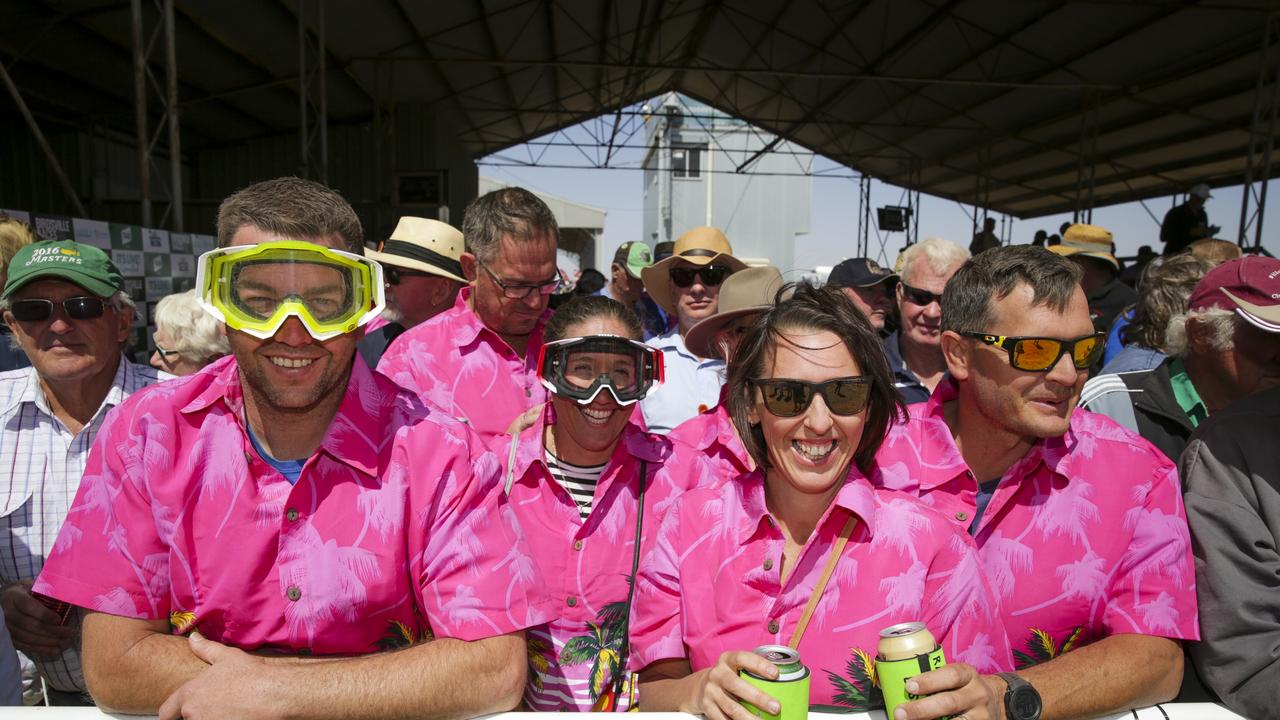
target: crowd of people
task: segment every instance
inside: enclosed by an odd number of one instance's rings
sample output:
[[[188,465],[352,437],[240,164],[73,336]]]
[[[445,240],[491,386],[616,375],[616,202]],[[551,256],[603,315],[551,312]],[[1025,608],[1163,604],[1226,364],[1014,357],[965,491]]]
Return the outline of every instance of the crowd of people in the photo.
[[[849,711],[883,706],[875,665],[880,630],[903,621],[924,622],[949,664],[910,679],[894,720],[1088,718],[1171,700],[1219,700],[1246,717],[1267,717],[1279,700],[1273,649],[1280,637],[1273,587],[1280,568],[1280,431],[1280,262],[1211,240],[1153,259],[1128,276],[1104,227],[1072,223],[1052,242],[1002,247],[990,224],[969,249],[937,237],[908,246],[890,269],[864,257],[841,261],[822,285],[786,282],[789,268],[747,266],[720,228],[691,228],[670,244],[623,243],[607,271],[568,279],[557,267],[557,219],[533,192],[510,186],[470,203],[461,226],[407,216],[370,250],[355,211],[339,193],[311,181],[281,177],[238,190],[219,206],[216,249],[200,257],[197,288],[158,305],[151,368],[123,356],[136,312],[120,274],[104,251],[75,242],[36,241],[20,223],[0,220],[0,308],[10,335],[0,379],[0,466],[8,472],[0,538],[0,701],[79,705],[164,717],[467,717],[506,710],[687,711],[719,720],[752,718],[744,702],[776,715],[781,704],[742,676],[778,677],[756,646],[792,646],[811,672],[810,704]]]

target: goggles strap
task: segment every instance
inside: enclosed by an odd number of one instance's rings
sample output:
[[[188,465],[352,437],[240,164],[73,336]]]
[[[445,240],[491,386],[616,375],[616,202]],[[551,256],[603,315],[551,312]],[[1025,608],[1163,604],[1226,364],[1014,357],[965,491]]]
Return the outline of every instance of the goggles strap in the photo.
[[[459,261],[414,244],[397,240],[388,240],[383,243],[381,251],[386,253],[400,256],[420,261],[440,268],[460,277],[463,276],[461,265]]]

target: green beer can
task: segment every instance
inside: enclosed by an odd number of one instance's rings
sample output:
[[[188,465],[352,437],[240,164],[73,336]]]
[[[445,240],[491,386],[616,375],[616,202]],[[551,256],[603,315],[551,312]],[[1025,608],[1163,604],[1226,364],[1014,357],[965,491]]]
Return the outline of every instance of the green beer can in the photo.
[[[942,649],[922,622],[907,622],[890,626],[881,631],[877,649],[876,676],[884,697],[886,717],[892,718],[896,706],[921,697],[907,692],[904,684],[909,678],[942,667],[946,664]]]
[[[784,645],[762,645],[753,651],[771,662],[778,668],[779,675],[776,681],[759,677],[745,670],[740,670],[740,677],[780,702],[781,710],[776,716],[745,702],[741,703],[750,713],[766,720],[807,720],[809,706],[810,670],[802,664],[798,651]]]

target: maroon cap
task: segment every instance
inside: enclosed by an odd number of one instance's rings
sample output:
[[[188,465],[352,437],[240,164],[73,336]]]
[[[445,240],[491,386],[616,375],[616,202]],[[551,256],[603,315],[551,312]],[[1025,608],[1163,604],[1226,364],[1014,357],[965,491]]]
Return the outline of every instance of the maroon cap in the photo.
[[[1219,265],[1208,272],[1197,284],[1189,301],[1189,309],[1195,311],[1213,308],[1236,311],[1246,320],[1258,327],[1271,332],[1280,332],[1280,260],[1259,256],[1245,256]]]

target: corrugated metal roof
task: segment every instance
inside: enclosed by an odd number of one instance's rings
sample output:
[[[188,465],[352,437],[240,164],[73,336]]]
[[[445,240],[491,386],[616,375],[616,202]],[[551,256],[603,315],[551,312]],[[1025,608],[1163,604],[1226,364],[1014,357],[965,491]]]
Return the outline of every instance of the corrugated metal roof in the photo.
[[[1204,180],[1214,186],[1241,183],[1267,13],[1277,10],[1277,2],[910,0],[758,0],[747,4],[712,0],[638,0],[628,3],[575,0],[525,0],[412,3],[405,0],[328,1],[326,19],[329,116],[334,123],[367,121],[376,102],[444,104],[462,119],[460,142],[476,158],[670,90],[682,92],[879,179],[1019,216],[1069,211],[1088,188],[1078,178],[1092,175],[1095,205],[1169,194]],[[297,1],[176,0],[184,149],[193,152],[298,129]],[[129,3],[103,0],[5,0],[0,33],[0,58],[41,115],[74,121],[88,114],[128,132],[133,125]]]

